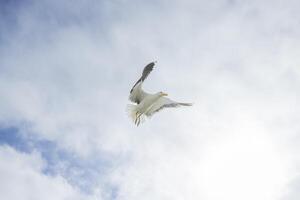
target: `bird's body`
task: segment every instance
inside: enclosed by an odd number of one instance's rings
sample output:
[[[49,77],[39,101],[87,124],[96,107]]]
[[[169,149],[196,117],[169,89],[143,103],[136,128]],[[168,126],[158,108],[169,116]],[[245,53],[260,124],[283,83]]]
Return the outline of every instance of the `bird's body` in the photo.
[[[182,103],[176,102],[168,98],[167,98],[163,96],[167,96],[167,94],[162,92],[154,93],[156,94],[151,94],[147,93],[142,90],[142,84],[143,82],[147,77],[153,69],[155,62],[151,62],[144,68],[142,76],[135,84],[132,89],[131,89],[129,98],[132,102],[137,103],[136,105],[132,104],[128,104],[128,109],[129,115],[137,126],[141,123],[140,122],[144,120],[144,116],[150,117],[155,113],[166,107],[191,106],[193,104],[187,103]]]
[[[149,111],[153,106],[158,99],[161,98],[160,94],[149,94],[137,105],[138,111],[139,112],[144,114],[148,114],[146,113],[149,112]]]

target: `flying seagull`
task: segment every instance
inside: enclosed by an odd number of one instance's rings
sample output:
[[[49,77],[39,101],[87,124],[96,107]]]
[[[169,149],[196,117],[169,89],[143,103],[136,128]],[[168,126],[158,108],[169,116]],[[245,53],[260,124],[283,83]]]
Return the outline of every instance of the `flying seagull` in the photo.
[[[137,126],[139,125],[141,121],[143,121],[145,116],[150,117],[155,113],[163,109],[164,108],[184,106],[190,106],[193,104],[189,103],[181,103],[177,102],[165,97],[165,96],[169,95],[163,92],[158,92],[154,94],[146,93],[148,92],[143,91],[142,86],[143,83],[153,69],[154,65],[155,65],[156,61],[148,64],[144,69],[142,75],[134,85],[130,92],[129,99],[131,101],[137,104],[128,104],[127,110],[130,118],[132,118],[132,119]]]

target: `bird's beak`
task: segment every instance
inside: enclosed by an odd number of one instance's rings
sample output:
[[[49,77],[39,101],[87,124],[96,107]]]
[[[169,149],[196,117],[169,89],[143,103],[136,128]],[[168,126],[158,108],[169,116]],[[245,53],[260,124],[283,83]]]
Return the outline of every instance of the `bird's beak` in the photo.
[[[162,96],[168,96],[168,94],[166,93],[162,93]]]

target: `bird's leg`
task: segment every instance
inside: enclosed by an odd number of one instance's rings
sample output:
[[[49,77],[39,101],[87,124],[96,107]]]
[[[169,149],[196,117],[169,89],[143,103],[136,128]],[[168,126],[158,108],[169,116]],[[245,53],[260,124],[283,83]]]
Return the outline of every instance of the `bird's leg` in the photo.
[[[135,121],[134,123],[137,124],[138,116],[138,112],[136,112]]]
[[[140,118],[138,118],[138,121],[137,126],[139,126],[140,122]]]
[[[140,118],[142,114],[143,113],[139,113],[139,115],[137,117],[138,121],[137,122],[137,126],[139,126],[141,118],[140,120]]]
[[[142,114],[141,112],[138,116],[138,118],[140,118]]]
[[[138,123],[137,125],[138,127],[141,121],[141,118],[140,118],[142,114],[141,112],[138,117]]]
[[[140,117],[142,114],[143,113],[136,112],[135,124],[139,123],[140,119]]]

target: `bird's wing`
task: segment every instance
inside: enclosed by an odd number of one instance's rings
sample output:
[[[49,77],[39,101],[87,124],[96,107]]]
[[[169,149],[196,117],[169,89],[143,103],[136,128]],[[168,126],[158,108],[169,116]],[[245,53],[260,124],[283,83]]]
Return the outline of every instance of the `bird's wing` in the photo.
[[[142,89],[142,85],[143,81],[147,78],[151,71],[152,71],[155,64],[155,62],[151,62],[146,66],[145,67],[143,71],[142,75],[139,80],[135,83],[130,92],[130,94],[129,99],[133,102],[137,103],[138,105],[141,102],[144,97],[148,95],[148,93],[144,92]]]
[[[131,91],[129,98],[130,100],[131,101],[138,104],[148,95],[149,95],[149,94],[143,91],[141,87],[142,86],[142,82],[139,82]]]
[[[175,107],[184,106],[192,106],[192,104],[190,103],[181,103],[177,102],[165,97],[162,97],[158,99],[146,113],[147,116],[150,117],[157,112],[165,108]]]

